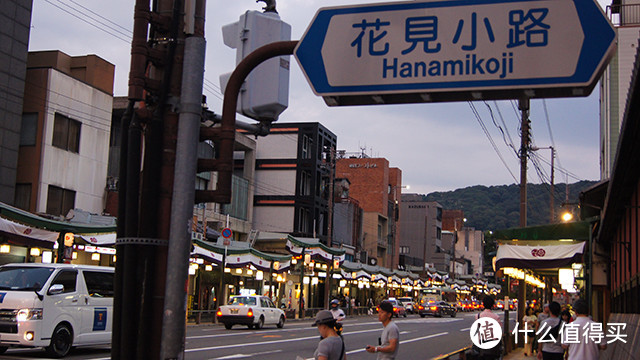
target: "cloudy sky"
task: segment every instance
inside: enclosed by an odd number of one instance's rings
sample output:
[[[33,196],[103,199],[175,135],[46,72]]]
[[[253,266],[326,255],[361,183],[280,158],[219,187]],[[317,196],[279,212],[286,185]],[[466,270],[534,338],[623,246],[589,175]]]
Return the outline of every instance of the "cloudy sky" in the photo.
[[[344,107],[328,107],[321,98],[314,95],[296,61],[292,58],[289,107],[280,117],[279,122],[320,122],[338,136],[338,148],[351,152],[365,151],[370,156],[387,158],[392,166],[399,167],[403,172],[403,183],[411,186],[409,192],[425,193],[450,190],[473,185],[499,185],[517,183],[519,179],[519,161],[509,143],[519,147],[519,116],[515,110],[516,103],[509,101],[472,103],[492,140],[485,133],[470,104],[466,102],[430,104]],[[134,0],[34,0],[29,51],[59,50],[73,56],[95,54],[116,65],[115,96],[127,95],[131,35]],[[532,100],[531,116],[534,145],[542,148],[555,144],[557,151],[556,165],[560,164],[563,169],[556,169],[556,183],[586,179],[595,180],[599,178],[599,96],[597,87],[588,98]],[[234,22],[247,10],[260,10],[263,5],[252,0],[209,0],[207,6],[206,29],[207,48],[204,92],[211,110],[221,114],[222,98],[219,87],[219,75],[231,71],[235,65],[235,51],[222,43],[221,26]],[[322,7],[375,2],[355,0],[279,0],[276,5],[281,18],[292,26],[292,40],[300,39],[318,9]],[[550,149],[537,151],[543,178],[548,178],[550,171]],[[540,177],[531,164],[528,176],[531,182],[540,183]],[[494,150],[491,141],[495,144],[500,156]]]

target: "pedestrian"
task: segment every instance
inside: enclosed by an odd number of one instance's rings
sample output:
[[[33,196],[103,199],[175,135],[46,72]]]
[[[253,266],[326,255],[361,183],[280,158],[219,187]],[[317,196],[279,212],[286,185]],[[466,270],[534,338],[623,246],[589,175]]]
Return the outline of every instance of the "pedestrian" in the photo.
[[[346,316],[344,311],[339,307],[340,303],[338,299],[332,299],[330,303],[330,310],[333,316],[336,321],[341,322]]]
[[[526,314],[523,318],[521,323],[526,324],[526,330],[531,331],[535,334],[535,330],[537,321],[537,317],[533,313],[533,308],[526,308]],[[536,336],[528,336],[524,345],[524,355],[527,356],[533,355],[533,341]]]
[[[564,349],[559,341],[559,333],[557,325],[561,327],[559,315],[560,315],[561,307],[559,303],[554,301],[549,304],[550,317],[544,320],[540,326],[539,334],[544,338],[538,339],[538,351],[537,358],[545,360],[564,360]]]
[[[548,303],[543,305],[543,312],[541,312],[538,316],[538,326],[551,315],[548,314],[550,313],[549,309],[549,305]]]
[[[484,310],[478,314],[476,318],[478,319],[482,317],[489,317],[495,319],[502,327],[502,323],[499,316],[491,311],[495,302],[495,301],[492,296],[488,295],[483,298],[483,304]]]
[[[322,340],[319,343],[317,348],[314,353],[314,360],[346,360],[346,357],[344,341],[341,335],[341,324],[339,327],[330,310],[321,310],[316,315],[315,321],[311,326],[317,326]]]
[[[476,359],[483,360],[491,360],[500,359],[503,351],[503,344],[501,339],[493,348],[487,349],[482,349],[474,345],[473,350],[477,356]],[[484,310],[476,315],[476,320],[486,316],[495,320],[502,326],[502,322],[497,314],[491,311],[495,303],[495,301],[492,296],[486,295],[483,299],[482,303],[483,303]]]
[[[572,316],[569,310],[562,310],[561,313],[560,317],[562,321],[566,324],[567,324],[573,321]]]
[[[596,336],[589,336],[592,334],[587,334],[586,332],[594,328],[592,324],[596,323],[588,317],[588,305],[586,301],[579,299],[574,304],[573,309],[576,314],[576,318],[571,322],[570,326],[577,330],[578,334],[577,339],[581,340],[577,342],[563,342],[562,347],[568,350],[568,360],[594,360],[599,358],[599,350],[603,350],[606,349],[606,344],[599,338],[600,342],[596,342]]]
[[[396,358],[399,348],[399,330],[396,324],[391,320],[394,313],[392,304],[388,301],[382,301],[379,306],[378,319],[384,326],[381,337],[378,340],[378,346],[366,345],[366,351],[370,353],[377,353],[377,360],[391,360]]]

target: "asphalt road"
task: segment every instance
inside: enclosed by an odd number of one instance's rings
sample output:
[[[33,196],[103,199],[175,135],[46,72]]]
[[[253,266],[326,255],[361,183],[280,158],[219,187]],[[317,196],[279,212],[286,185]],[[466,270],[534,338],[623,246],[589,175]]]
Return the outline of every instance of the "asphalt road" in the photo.
[[[274,326],[267,326],[260,330],[250,330],[243,326],[235,326],[229,331],[218,325],[209,325],[189,326],[187,330],[185,359],[192,360],[234,359],[295,360],[298,356],[303,359],[311,359],[320,339],[317,329],[311,326],[311,320],[291,320],[286,323],[283,329],[278,329]],[[434,318],[430,317],[422,318],[416,315],[410,315],[406,318],[394,318],[400,330],[400,348],[397,359],[429,359],[470,345],[469,329],[475,318],[476,312],[471,313],[460,313],[455,317]],[[348,318],[344,322],[343,335],[349,360],[368,359],[372,360],[377,357],[364,351],[367,344],[376,345],[383,327],[377,320],[377,315]],[[108,347],[90,349],[78,347],[67,359],[86,359],[97,360],[109,359],[110,355]],[[45,352],[35,349],[9,349],[0,359],[47,359]]]

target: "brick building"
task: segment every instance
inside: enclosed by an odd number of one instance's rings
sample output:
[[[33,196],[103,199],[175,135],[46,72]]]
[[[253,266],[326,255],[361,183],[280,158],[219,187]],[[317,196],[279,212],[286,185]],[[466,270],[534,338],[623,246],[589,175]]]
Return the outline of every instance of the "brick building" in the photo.
[[[337,160],[335,177],[348,179],[350,183],[349,196],[357,201],[363,210],[362,233],[362,249],[356,250],[366,252],[367,262],[372,265],[377,265],[397,270],[399,262],[399,227],[402,178],[402,171],[398,168],[390,167],[387,158],[376,158],[360,157],[358,158],[341,158]],[[360,261],[364,260],[361,256]]]

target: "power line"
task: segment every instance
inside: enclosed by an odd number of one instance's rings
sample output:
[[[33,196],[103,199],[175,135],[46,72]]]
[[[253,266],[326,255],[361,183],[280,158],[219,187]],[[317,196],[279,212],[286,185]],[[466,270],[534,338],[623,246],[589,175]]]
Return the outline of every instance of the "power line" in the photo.
[[[92,22],[80,16],[75,14],[68,10],[63,8],[60,6],[54,3],[50,0],[44,0],[51,5],[72,16],[108,34],[116,38],[129,44],[131,43],[131,39],[128,39],[120,36],[109,31],[104,28],[99,26]]]
[[[517,179],[510,169],[507,164],[496,145],[484,123],[481,118],[480,115],[472,102],[468,102],[468,104],[475,116],[493,148],[505,167],[508,171],[516,183],[518,183]]]

